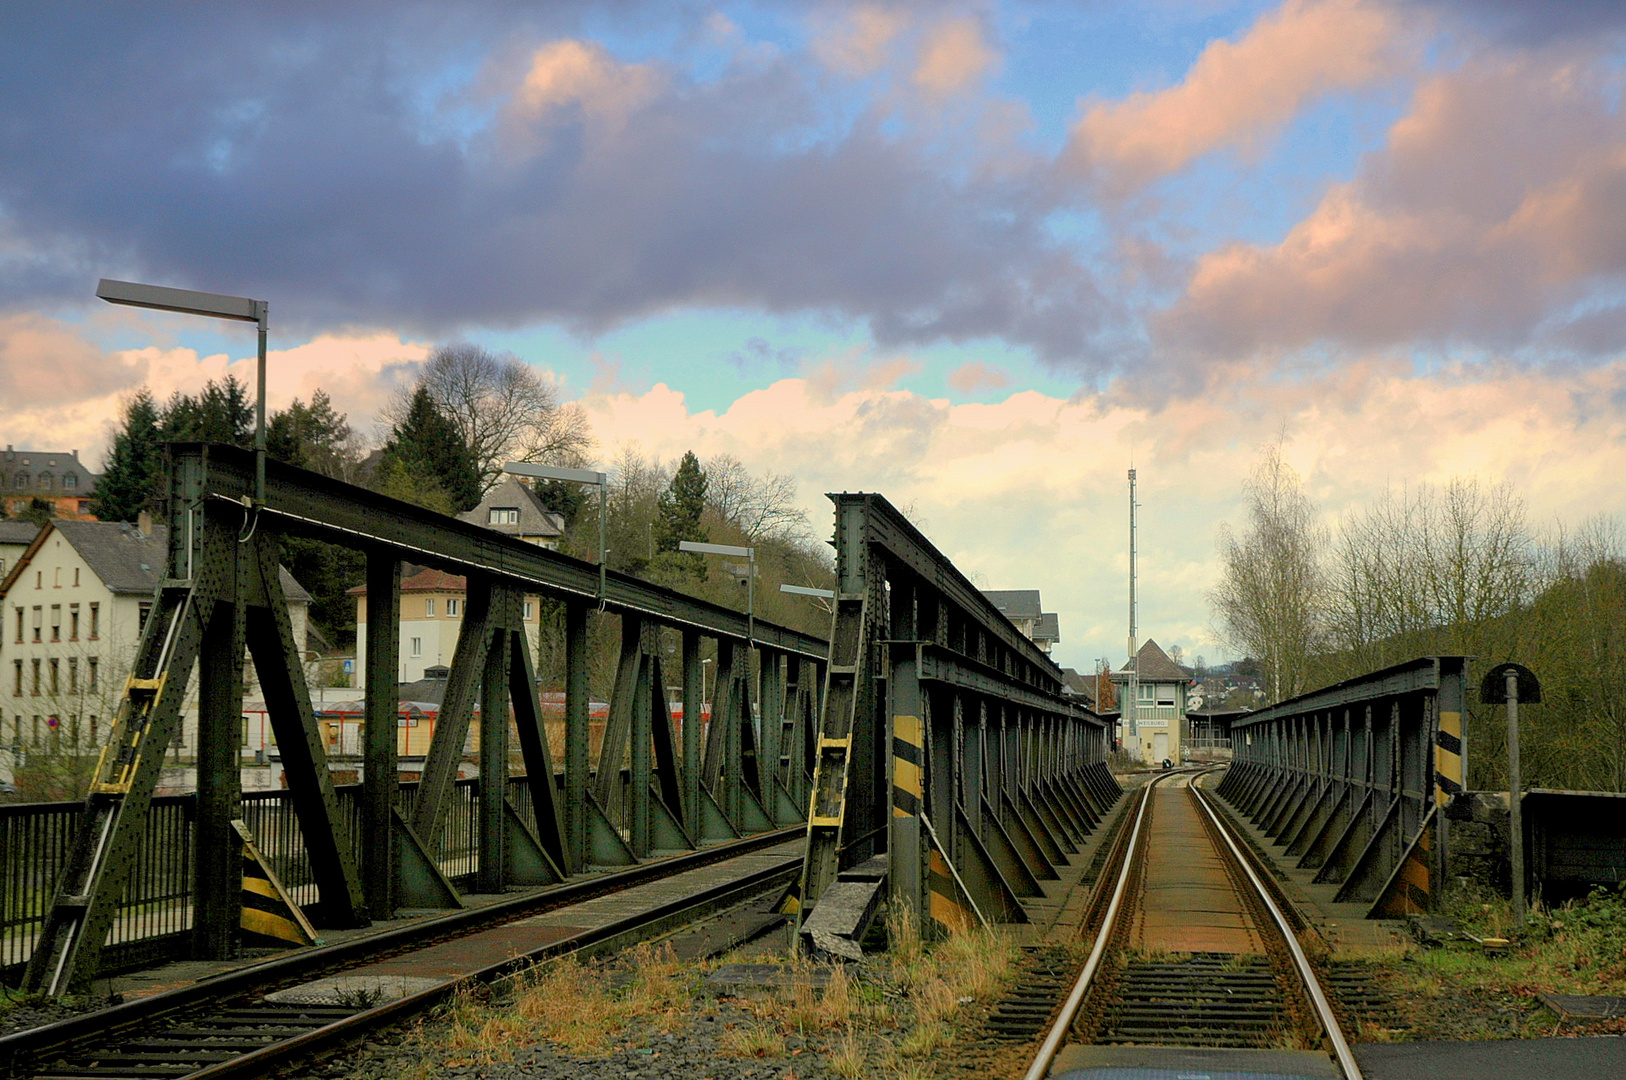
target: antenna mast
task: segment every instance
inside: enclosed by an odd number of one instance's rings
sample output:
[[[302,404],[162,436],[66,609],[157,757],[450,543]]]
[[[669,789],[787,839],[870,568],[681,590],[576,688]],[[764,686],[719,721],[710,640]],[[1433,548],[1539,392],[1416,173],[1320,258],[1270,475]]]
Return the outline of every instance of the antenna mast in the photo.
[[[1128,653],[1130,672],[1125,699],[1121,712],[1127,723],[1128,732],[1136,748],[1134,756],[1139,757],[1135,710],[1138,699],[1138,639],[1136,589],[1136,545],[1137,513],[1136,490],[1136,470],[1132,468],[1128,469],[1129,492],[1129,610]]]

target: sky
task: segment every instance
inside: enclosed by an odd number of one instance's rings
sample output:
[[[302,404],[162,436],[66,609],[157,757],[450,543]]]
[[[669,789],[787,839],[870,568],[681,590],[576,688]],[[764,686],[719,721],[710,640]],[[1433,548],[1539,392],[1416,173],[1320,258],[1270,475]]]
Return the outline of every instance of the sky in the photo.
[[[253,384],[253,332],[244,325],[110,307],[93,298],[101,276],[250,296],[270,303],[269,407],[324,389],[369,437],[381,406],[436,344],[466,340],[521,357],[587,413],[604,464],[629,444],[669,462],[688,449],[793,476],[816,533],[830,528],[829,491],[884,493],[982,588],[1038,588],[1061,622],[1061,664],[1123,663],[1128,620],[1128,468],[1138,470],[1140,634],[1213,661],[1233,656],[1210,612],[1221,524],[1243,524],[1242,486],[1266,446],[1278,443],[1332,523],[1389,488],[1470,475],[1515,486],[1537,526],[1626,511],[1626,6],[1610,0],[1114,0],[898,3],[357,3],[59,3],[8,7],[0,40],[0,443],[103,457],[122,401],[143,384],[161,398],[231,372]]]

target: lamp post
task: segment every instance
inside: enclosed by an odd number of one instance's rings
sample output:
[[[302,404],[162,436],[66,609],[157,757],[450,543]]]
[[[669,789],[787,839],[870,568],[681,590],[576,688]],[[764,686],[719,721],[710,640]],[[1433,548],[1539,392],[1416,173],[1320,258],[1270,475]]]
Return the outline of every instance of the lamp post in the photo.
[[[505,473],[528,477],[584,484],[597,487],[599,492],[599,582],[598,597],[602,602],[606,597],[606,562],[607,478],[606,473],[589,470],[546,466],[528,463],[508,462],[502,467]]]
[[[95,294],[106,302],[129,306],[256,323],[258,331],[255,450],[256,468],[255,502],[263,506],[265,499],[266,424],[265,419],[267,331],[268,327],[268,302],[249,298],[101,278]]]
[[[681,551],[708,554],[714,554],[746,559],[748,563],[747,585],[748,589],[748,642],[754,645],[754,548],[750,547],[685,541],[680,541],[677,548]]]

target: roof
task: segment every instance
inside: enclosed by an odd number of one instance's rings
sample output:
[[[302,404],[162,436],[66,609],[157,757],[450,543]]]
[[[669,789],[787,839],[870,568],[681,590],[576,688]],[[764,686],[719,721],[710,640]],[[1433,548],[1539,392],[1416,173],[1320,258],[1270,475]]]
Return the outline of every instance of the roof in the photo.
[[[563,535],[565,524],[563,516],[546,509],[531,487],[513,475],[505,475],[503,479],[491,489],[477,506],[458,516],[460,520],[485,527],[509,536],[554,538]],[[495,508],[513,508],[518,510],[518,523],[491,523],[490,511]]]
[[[1093,703],[1094,695],[1093,679],[1070,667],[1063,667],[1062,671],[1063,693],[1076,696],[1081,696],[1089,700]]]
[[[2,520],[0,524],[0,544],[20,545],[26,545],[32,542],[40,530],[39,526],[30,521],[12,520]]]
[[[1045,612],[1040,615],[1038,624],[1035,629],[1033,635],[1034,640],[1055,643],[1061,640],[1059,630],[1059,618],[1057,614],[1052,612]]]
[[[18,449],[9,445],[0,456],[0,474],[6,478],[4,494],[40,494],[44,493],[86,496],[94,493],[99,475],[89,471],[79,459],[76,450],[44,450]],[[76,482],[72,488],[63,488],[61,478],[69,475],[75,476]],[[19,488],[14,478],[20,475],[27,478],[27,483]],[[45,486],[41,486],[41,477],[47,478]]]
[[[1139,649],[1135,664],[1127,663],[1121,671],[1113,674],[1116,681],[1123,681],[1129,671],[1134,670],[1139,681],[1187,681],[1190,677],[1190,671],[1172,661],[1153,639],[1149,639]]]
[[[53,520],[48,528],[41,530],[6,580],[5,587],[27,566],[50,532],[55,531],[65,538],[102,583],[116,595],[150,595],[154,593],[165,569],[167,557],[167,526],[156,526],[149,535],[127,523],[67,520]],[[310,603],[312,596],[283,568],[279,567],[279,582],[287,600],[293,603]]]
[[[1009,619],[1039,619],[1041,615],[1040,590],[982,590],[982,595]]]
[[[451,574],[432,568],[414,568],[409,566],[404,569],[404,574],[400,587],[400,593],[419,592],[451,592],[464,593],[467,589],[467,580],[465,576]],[[364,584],[347,590],[347,595],[358,596],[365,596],[368,590]]]

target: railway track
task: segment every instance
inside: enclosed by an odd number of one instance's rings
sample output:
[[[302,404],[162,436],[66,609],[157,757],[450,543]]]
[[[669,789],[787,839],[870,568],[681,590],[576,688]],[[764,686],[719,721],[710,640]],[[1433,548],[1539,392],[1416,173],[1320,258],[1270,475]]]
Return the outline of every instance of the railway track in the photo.
[[[0,1074],[15,1080],[220,1080],[261,1075],[340,1047],[426,1012],[464,986],[494,981],[550,957],[620,944],[672,930],[792,881],[801,868],[800,852],[775,857],[762,852],[800,837],[801,829],[788,829],[576,881],[536,894],[252,966],[219,977],[43,1027],[0,1037]],[[625,895],[638,888],[671,893],[642,904],[638,910],[584,927],[557,926],[516,933],[523,921],[551,912],[554,924],[569,923],[571,911],[610,894]],[[378,986],[378,978],[356,979],[352,973],[368,970],[414,971],[424,975],[397,974],[394,994],[361,987],[304,1000],[298,988],[317,982],[342,987],[351,982]]]
[[[1064,1045],[1071,1042],[1165,1047],[1278,1048],[1284,1045],[1319,1046],[1330,1053],[1347,1080],[1362,1079],[1318,972],[1300,942],[1307,927],[1196,784],[1193,773],[1157,777],[1147,784],[1110,848],[1109,863],[1093,894],[1084,936],[1094,936],[1090,952],[1053,1015],[1048,1030],[1026,1074],[1026,1080],[1043,1080]],[[1028,1003],[1027,1016],[1039,1011],[1038,1003]]]

